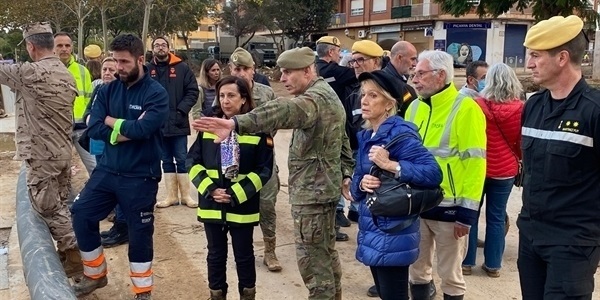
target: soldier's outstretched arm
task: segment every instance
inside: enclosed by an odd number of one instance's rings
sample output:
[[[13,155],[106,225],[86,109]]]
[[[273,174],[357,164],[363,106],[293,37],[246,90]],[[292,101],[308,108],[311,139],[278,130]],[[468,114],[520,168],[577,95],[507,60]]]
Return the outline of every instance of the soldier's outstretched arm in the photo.
[[[275,101],[271,101],[257,108],[246,114],[235,117],[236,127],[236,131],[240,133],[250,133],[267,132],[279,129],[304,129],[313,126],[319,116],[319,108],[310,95],[302,95],[291,99],[279,99]]]
[[[30,64],[0,64],[0,84],[6,85],[12,89],[18,89],[22,88],[24,84],[22,80],[23,72],[28,72],[27,66]],[[29,71],[33,72],[32,67]]]

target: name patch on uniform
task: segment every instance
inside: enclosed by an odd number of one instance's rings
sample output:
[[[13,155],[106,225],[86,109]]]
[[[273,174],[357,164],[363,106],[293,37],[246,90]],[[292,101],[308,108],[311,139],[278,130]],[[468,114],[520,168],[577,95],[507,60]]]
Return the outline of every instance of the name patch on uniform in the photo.
[[[140,105],[136,105],[130,104],[129,109],[134,110],[142,110],[142,107]]]
[[[406,92],[403,97],[403,102],[405,102],[409,101],[412,97],[413,96],[409,93],[411,92]]]
[[[561,131],[577,133],[581,130],[580,129],[581,125],[579,121],[575,120],[561,120],[558,127]]]

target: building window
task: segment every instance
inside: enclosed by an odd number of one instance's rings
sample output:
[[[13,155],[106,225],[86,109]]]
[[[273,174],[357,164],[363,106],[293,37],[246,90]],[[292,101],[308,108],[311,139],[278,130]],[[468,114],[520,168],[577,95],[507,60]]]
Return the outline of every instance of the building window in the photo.
[[[412,5],[423,4],[423,0],[409,0],[409,5]]]
[[[364,0],[351,0],[351,11],[350,15],[352,16],[363,15],[364,7]]]
[[[386,11],[387,7],[387,0],[373,0],[373,13],[382,13]]]
[[[210,32],[213,32],[214,30],[214,26],[208,26],[208,30],[206,31]]]

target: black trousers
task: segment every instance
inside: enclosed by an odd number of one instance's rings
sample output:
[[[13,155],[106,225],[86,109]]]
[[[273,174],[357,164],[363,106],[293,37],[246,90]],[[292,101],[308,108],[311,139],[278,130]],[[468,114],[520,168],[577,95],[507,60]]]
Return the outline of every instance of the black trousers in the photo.
[[[571,246],[567,245],[535,246],[520,233],[519,242],[518,268],[523,299],[532,300],[591,300],[594,289],[594,274],[600,260],[600,247],[594,246]]]
[[[379,296],[383,300],[405,300],[409,299],[408,294],[408,281],[409,271],[408,273],[409,266],[401,266],[393,267],[370,267]]]
[[[226,267],[228,252],[228,240],[227,233],[231,234],[232,243],[238,278],[238,290],[241,292],[245,288],[250,288],[255,287],[256,278],[255,259],[253,247],[253,234],[254,226],[236,227],[220,224],[204,223],[204,226],[208,244],[208,254],[207,259],[209,288],[213,290],[223,290],[226,294],[228,286],[226,278]]]

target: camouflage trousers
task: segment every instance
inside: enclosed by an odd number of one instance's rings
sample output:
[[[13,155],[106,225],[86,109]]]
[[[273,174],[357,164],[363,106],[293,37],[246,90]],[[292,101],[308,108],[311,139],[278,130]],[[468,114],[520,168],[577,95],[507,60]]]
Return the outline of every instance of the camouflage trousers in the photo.
[[[260,226],[264,237],[275,237],[276,229],[276,213],[275,206],[277,198],[278,193],[280,188],[280,184],[277,167],[275,166],[272,176],[269,180],[260,191]]]
[[[335,248],[335,211],[337,201],[325,204],[305,205],[292,205],[291,211],[294,222],[295,243],[298,268],[305,284],[309,291],[309,295],[308,299],[319,300],[324,300],[335,299],[335,295],[341,292],[341,282],[342,270],[337,250]]]
[[[71,176],[71,160],[59,160],[55,161],[45,160],[36,160],[28,159],[25,161],[26,167],[26,180],[29,196],[33,209],[38,213],[48,226],[53,239],[57,242],[57,247],[59,251],[63,251],[75,248],[77,245],[68,208],[66,202],[68,196]]]

